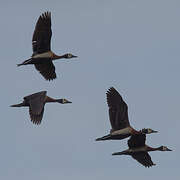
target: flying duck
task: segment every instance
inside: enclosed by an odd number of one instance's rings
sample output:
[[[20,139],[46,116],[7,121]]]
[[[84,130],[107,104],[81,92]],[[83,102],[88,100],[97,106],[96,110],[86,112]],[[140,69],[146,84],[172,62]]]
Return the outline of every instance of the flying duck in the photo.
[[[139,131],[136,130],[130,126],[128,115],[128,107],[121,96],[115,88],[111,87],[107,92],[106,94],[107,96],[107,102],[109,109],[109,117],[112,129],[110,130],[110,134],[107,135],[96,139],[96,141],[111,140],[120,140],[128,137],[132,135],[144,133],[147,134],[154,133],[158,132],[149,128],[145,129],[145,128]]]
[[[54,99],[46,95],[48,93],[45,91],[40,91],[42,92],[38,92],[25,97],[23,102],[19,104],[11,105],[11,107],[22,107],[26,106],[29,107],[29,112],[31,120],[33,123],[39,125],[41,123],[44,111],[44,107],[46,103],[55,102],[62,103],[60,104],[73,103],[65,99]]]
[[[65,59],[75,58],[78,56],[75,56],[69,53],[62,55],[57,55],[51,51],[51,38],[52,34],[51,25],[51,13],[49,12],[44,12],[39,18],[36,24],[35,29],[33,35],[32,41],[32,45],[33,53],[30,59],[26,60],[22,63],[16,65],[18,66],[30,64],[34,64],[35,68],[38,70],[45,79],[50,81],[51,80],[55,79],[56,77],[55,67],[52,61],[58,59],[66,58]]]
[[[149,156],[148,152],[153,151],[173,151],[165,146],[161,146],[157,148],[154,148],[146,145],[145,143],[146,139],[146,135],[142,133],[143,134],[132,135],[128,141],[128,145],[129,149],[126,150],[121,152],[116,152],[111,155],[130,155],[136,160],[144,166],[146,167],[150,167],[155,165],[151,159],[150,154]]]

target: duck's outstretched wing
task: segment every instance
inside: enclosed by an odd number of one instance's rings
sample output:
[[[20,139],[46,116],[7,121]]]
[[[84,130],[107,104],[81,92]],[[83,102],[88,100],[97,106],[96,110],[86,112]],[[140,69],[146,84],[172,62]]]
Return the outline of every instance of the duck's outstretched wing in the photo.
[[[128,146],[131,150],[131,148],[136,148],[145,146],[146,136],[145,134],[135,134],[137,135],[133,135],[129,138],[128,142]]]
[[[140,153],[132,154],[131,156],[140,163],[144,166],[146,167],[150,167],[154,165],[155,165],[152,161],[150,155],[146,152],[138,152]]]
[[[29,108],[29,112],[31,120],[34,124],[39,125],[41,123],[43,116],[44,110],[44,106],[40,114],[34,114],[30,106]]]
[[[51,80],[55,79],[57,76],[56,77],[55,67],[51,60],[47,61],[46,59],[46,62],[38,64],[34,64],[35,66],[35,67],[45,79],[50,81]]]
[[[112,128],[112,130],[117,130],[125,128],[131,124],[129,124],[128,113],[128,107],[126,103],[124,101],[121,96],[115,88],[111,87],[107,92],[106,94],[107,96],[107,102],[109,109],[109,116]]]
[[[29,107],[29,111],[30,117],[32,122],[36,124],[40,124],[40,123],[42,119],[44,110],[44,106],[46,94],[48,92],[44,91],[40,91],[42,92],[35,93],[31,95],[24,97],[24,99],[27,103],[28,101]]]
[[[32,41],[33,55],[43,53],[49,51],[50,51],[51,47],[51,38],[52,34],[51,25],[51,13],[49,12],[44,12],[39,18],[36,24],[35,29],[33,35]]]

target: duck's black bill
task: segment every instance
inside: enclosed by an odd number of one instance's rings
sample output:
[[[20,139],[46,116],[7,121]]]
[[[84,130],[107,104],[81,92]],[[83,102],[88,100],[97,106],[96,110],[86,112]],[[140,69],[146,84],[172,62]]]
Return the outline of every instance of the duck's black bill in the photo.
[[[79,56],[72,55],[72,58],[77,58]]]
[[[152,130],[152,133],[158,133],[158,131]]]
[[[73,103],[71,101],[67,101],[66,103]]]

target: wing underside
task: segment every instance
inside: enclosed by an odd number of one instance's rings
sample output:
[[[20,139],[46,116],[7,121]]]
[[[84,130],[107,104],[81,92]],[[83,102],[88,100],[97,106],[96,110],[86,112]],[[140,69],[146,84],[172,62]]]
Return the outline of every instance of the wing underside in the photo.
[[[35,64],[34,63],[35,67],[45,79],[50,81],[51,80],[55,79],[56,77],[55,66],[53,64],[51,60],[50,60],[48,61],[47,61],[43,63],[37,64]]]
[[[128,142],[128,146],[131,150],[131,148],[135,148],[144,147],[145,146],[146,136],[145,134],[135,134],[137,135],[133,135],[129,138]]]
[[[26,101],[29,106],[29,111],[30,117],[32,122],[36,124],[40,124],[43,116],[44,109],[44,105],[46,94],[48,92],[44,91],[40,91],[42,92],[35,93],[31,95],[24,97],[24,101]]]
[[[119,93],[112,87],[107,91],[106,96],[107,94],[107,102],[109,109],[109,116],[111,124],[113,130],[117,130],[125,128],[128,126],[130,126],[128,116],[128,107],[126,103],[124,101]]]
[[[43,53],[49,51],[50,51],[51,47],[50,46],[52,33],[51,26],[51,13],[49,12],[44,12],[39,18],[36,24],[36,26],[33,35],[32,41],[33,55]]]
[[[152,161],[150,155],[146,152],[140,152],[132,155],[131,156],[141,164],[146,167],[150,167],[154,165],[155,165]]]

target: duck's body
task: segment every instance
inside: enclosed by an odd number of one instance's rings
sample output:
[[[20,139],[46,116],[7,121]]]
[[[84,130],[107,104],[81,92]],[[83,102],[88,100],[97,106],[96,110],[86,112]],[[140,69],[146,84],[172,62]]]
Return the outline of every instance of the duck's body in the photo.
[[[117,90],[112,87],[107,91],[106,96],[107,94],[107,102],[109,109],[109,116],[112,129],[110,130],[110,134],[107,135],[96,139],[96,141],[111,140],[120,140],[128,137],[132,135],[141,134],[143,133],[148,134],[158,132],[151,129],[143,129],[139,131],[135,130],[134,128],[130,126],[128,115],[128,107]]]
[[[17,65],[19,66],[23,65],[34,64],[36,69],[39,71],[46,80],[52,80],[56,78],[55,67],[52,61],[58,59],[64,59],[62,58],[68,59],[78,57],[69,53],[62,55],[57,55],[53,52],[51,50],[51,38],[52,34],[51,25],[51,13],[49,12],[44,12],[39,18],[36,24],[32,40],[33,53],[30,59],[24,61],[23,63]]]
[[[132,135],[130,139],[128,141],[128,145],[129,149],[125,150],[125,151],[113,153],[112,155],[130,155],[140,163],[144,166],[146,167],[150,167],[154,165],[155,165],[152,161],[150,155],[149,156],[148,152],[153,151],[172,151],[165,146],[161,146],[157,148],[154,148],[146,145],[145,143],[146,139],[146,135],[144,134],[139,134],[137,135]]]
[[[109,140],[119,140],[124,139],[132,135],[133,134],[137,134],[141,133],[140,131],[136,131],[136,130],[129,126],[130,127],[128,127],[121,129],[113,131],[111,130],[110,134],[104,136],[100,138],[97,138],[96,141]]]
[[[39,124],[41,123],[44,111],[44,107],[46,103],[55,102],[57,102],[63,104],[67,103],[71,103],[71,102],[65,99],[55,99],[50,97],[46,95],[48,93],[45,91],[40,91],[42,92],[35,93],[28,96],[24,97],[24,101],[23,102],[19,104],[11,105],[11,107],[21,107],[25,106],[29,107],[29,112],[31,120],[34,124]]]

